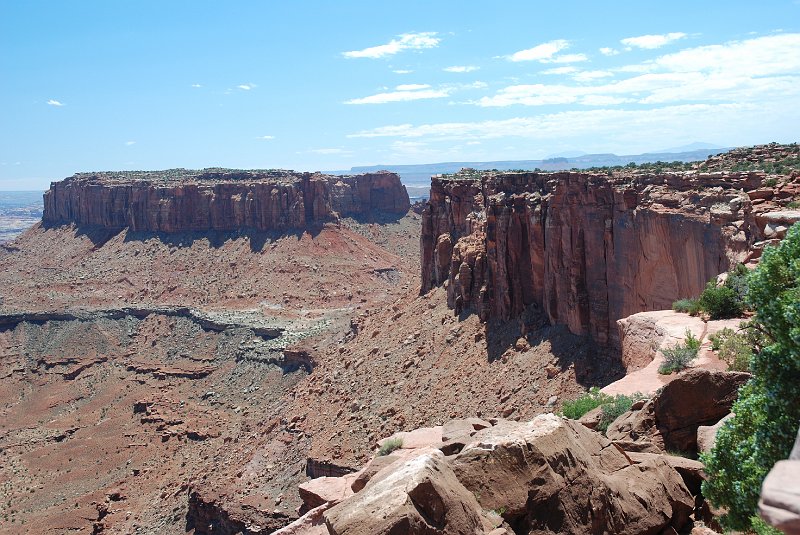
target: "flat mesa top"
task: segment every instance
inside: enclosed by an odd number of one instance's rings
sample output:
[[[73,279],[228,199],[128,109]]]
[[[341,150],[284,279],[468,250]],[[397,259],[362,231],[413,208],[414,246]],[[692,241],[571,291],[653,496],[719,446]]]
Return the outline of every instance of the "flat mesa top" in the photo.
[[[293,182],[304,176],[308,176],[312,173],[299,173],[291,170],[273,169],[254,169],[250,170],[218,168],[208,168],[197,170],[179,168],[175,169],[152,171],[113,171],[77,173],[65,180],[88,181],[106,183],[127,183],[138,182],[161,183],[221,182],[243,181],[250,180],[267,180],[279,182]]]

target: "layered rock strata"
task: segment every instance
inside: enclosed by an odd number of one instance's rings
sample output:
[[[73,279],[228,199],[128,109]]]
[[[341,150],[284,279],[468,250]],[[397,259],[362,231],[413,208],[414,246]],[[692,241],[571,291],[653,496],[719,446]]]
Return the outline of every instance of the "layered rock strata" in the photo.
[[[762,172],[730,173],[671,172],[666,174],[569,172],[549,173],[525,172],[466,172],[457,175],[433,177],[430,199],[422,215],[421,272],[423,293],[442,283],[447,284],[448,304],[458,312],[475,312],[484,320],[509,320],[532,304],[541,307],[553,323],[567,325],[574,334],[589,335],[601,345],[620,345],[616,320],[638,312],[668,308],[675,299],[700,294],[707,281],[753,255],[753,245],[765,236],[756,218],[770,207],[754,205],[747,192],[757,190],[766,177]]]
[[[375,212],[406,213],[410,207],[408,195],[397,174],[385,172],[346,176],[335,176],[316,173],[296,173],[289,171],[242,171],[218,169],[207,169],[199,171],[177,170],[146,172],[96,173],[81,173],[52,184],[44,196],[43,221],[47,224],[73,224],[118,229],[128,227],[135,231],[169,232],[252,229],[266,231],[284,231],[347,216],[363,216]]]

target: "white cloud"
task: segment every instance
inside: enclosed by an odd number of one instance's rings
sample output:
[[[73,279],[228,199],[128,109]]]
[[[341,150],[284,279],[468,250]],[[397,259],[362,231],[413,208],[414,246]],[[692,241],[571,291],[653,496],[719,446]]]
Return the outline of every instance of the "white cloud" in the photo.
[[[541,71],[541,74],[552,75],[563,75],[578,72],[578,68],[571,66],[563,66],[565,67],[560,67],[548,69],[544,71]]]
[[[529,117],[518,117],[509,119],[472,122],[437,123],[414,125],[410,124],[388,125],[347,135],[352,138],[401,138],[419,140],[481,140],[511,137],[548,141],[557,138],[567,142],[571,139],[588,136],[601,140],[612,140],[619,146],[627,146],[633,151],[646,137],[651,140],[663,134],[678,135],[690,131],[704,139],[728,138],[732,128],[741,128],[756,121],[763,117],[765,130],[769,130],[772,118],[785,114],[781,104],[770,107],[725,103],[721,104],[693,104],[634,110],[608,109],[575,110]],[[797,110],[792,109],[794,116],[800,115]],[[646,131],[648,136],[641,135]],[[642,147],[647,150],[653,147]]]
[[[563,39],[559,39],[540,44],[534,47],[516,52],[506,58],[514,62],[527,61],[535,61],[546,62],[550,61],[555,54],[569,47],[569,42]]]
[[[443,69],[445,72],[456,73],[467,73],[477,71],[480,67],[476,66],[468,65],[466,66],[450,66]]]
[[[685,38],[687,35],[681,32],[672,32],[667,34],[645,35],[635,37],[631,37],[623,39],[619,42],[627,46],[645,49],[655,49],[666,45],[677,40]]]
[[[61,107],[65,105],[61,102],[57,100],[51,99],[50,98],[47,102],[47,104],[52,106]]]
[[[191,87],[194,88],[200,88],[203,86],[200,84],[192,84]]]
[[[275,136],[269,135],[262,135],[264,136],[259,136],[255,139],[264,140],[274,140],[275,138]]]
[[[402,84],[395,87],[396,91],[411,91],[425,89],[432,87],[427,84]]]
[[[612,72],[603,70],[592,70],[590,71],[577,71],[570,76],[576,81],[581,82],[588,82],[603,78],[614,76]]]
[[[603,47],[599,49],[600,53],[606,56],[612,56],[617,55],[620,53],[618,50],[608,47]]]
[[[567,54],[553,57],[551,60],[545,62],[560,63],[571,63],[587,61],[588,57],[584,54],[580,53],[578,54]]]
[[[520,84],[507,86],[472,103],[484,107],[503,107],[515,105],[535,106],[567,104],[600,105],[608,106],[625,103],[658,104],[697,102],[724,102],[757,104],[762,101],[784,97],[800,97],[800,34],[781,34],[722,44],[698,47],[660,56],[637,65],[629,65],[614,70],[618,73],[629,73],[626,78],[599,83],[601,79],[613,77],[613,72],[602,70],[582,71],[569,67],[546,70],[544,74],[565,74],[579,84]]]
[[[391,92],[380,93],[361,98],[352,99],[345,102],[347,104],[382,104],[392,102],[401,102],[417,100],[441,98],[449,96],[451,90],[447,89],[424,89],[416,90],[401,89]],[[404,86],[397,86],[399,88]]]
[[[436,36],[436,32],[420,32],[418,33],[408,33],[399,35],[397,39],[392,39],[389,43],[359,50],[343,52],[342,55],[347,58],[364,58],[377,59],[396,54],[405,50],[419,50],[437,47],[441,39]]]
[[[131,146],[136,144],[136,141],[132,141],[126,141],[125,144],[127,146]]]
[[[413,70],[403,69],[398,69],[391,71],[396,74],[409,74],[414,72]]]
[[[250,83],[245,83],[247,84],[241,84],[236,86],[237,88],[241,90],[248,91],[256,87],[258,87],[254,84]]]

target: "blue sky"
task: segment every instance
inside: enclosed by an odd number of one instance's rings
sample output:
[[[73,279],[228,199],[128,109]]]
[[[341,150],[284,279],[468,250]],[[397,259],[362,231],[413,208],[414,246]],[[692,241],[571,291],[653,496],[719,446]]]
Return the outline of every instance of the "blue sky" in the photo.
[[[4,1],[0,3],[0,189],[37,189],[78,171],[100,170],[222,167],[312,170],[348,169],[354,165],[419,163],[461,160],[535,159],[572,151],[633,154],[701,141],[723,146],[798,141],[800,126],[800,1],[654,2],[534,2],[406,1],[402,2],[308,1]]]

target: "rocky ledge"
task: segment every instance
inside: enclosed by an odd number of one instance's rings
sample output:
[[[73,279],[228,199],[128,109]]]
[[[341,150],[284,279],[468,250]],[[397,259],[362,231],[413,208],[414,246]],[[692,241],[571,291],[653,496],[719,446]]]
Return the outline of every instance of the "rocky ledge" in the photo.
[[[358,217],[380,212],[404,215],[410,207],[409,196],[395,173],[382,172],[342,176],[275,170],[253,170],[207,169],[195,171],[179,169],[165,171],[80,173],[54,183],[44,195],[43,223],[52,225],[71,224],[117,229],[128,227],[133,231],[168,232],[251,229],[265,231],[284,231],[349,216]]]
[[[758,255],[763,241],[781,236],[796,214],[787,208],[800,191],[797,173],[777,176],[762,172],[703,171],[699,169],[671,172],[626,169],[589,172],[481,172],[465,170],[455,175],[433,177],[430,198],[422,215],[421,260],[422,292],[445,283],[449,305],[457,312],[477,313],[483,321],[507,320],[520,314],[529,305],[541,307],[553,324],[566,324],[574,334],[589,335],[601,345],[620,346],[616,321],[637,312],[669,308],[674,300],[699,294],[709,280],[736,264]]]

